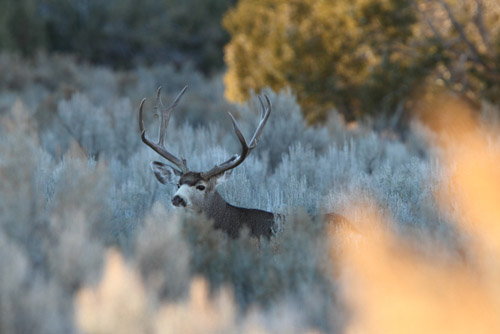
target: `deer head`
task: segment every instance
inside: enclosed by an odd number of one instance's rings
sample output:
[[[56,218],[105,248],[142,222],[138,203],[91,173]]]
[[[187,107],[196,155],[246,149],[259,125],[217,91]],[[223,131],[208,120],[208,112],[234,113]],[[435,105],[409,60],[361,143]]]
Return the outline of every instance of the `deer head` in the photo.
[[[229,113],[235,133],[241,145],[241,152],[207,171],[197,172],[189,170],[186,160],[176,157],[165,148],[164,143],[169,120],[174,109],[187,88],[186,85],[168,108],[163,105],[161,97],[161,87],[157,90],[156,105],[160,118],[159,140],[156,144],[147,138],[142,118],[145,99],[141,101],[139,112],[139,121],[142,141],[173,165],[169,165],[158,161],[152,162],[151,167],[156,178],[163,184],[176,184],[178,188],[172,199],[172,204],[177,207],[185,207],[200,212],[214,210],[213,206],[220,202],[220,196],[216,190],[217,186],[229,178],[231,171],[245,160],[256,145],[271,112],[271,104],[269,98],[265,95],[266,107],[259,96],[259,101],[262,109],[260,122],[251,140],[248,144],[233,115]]]

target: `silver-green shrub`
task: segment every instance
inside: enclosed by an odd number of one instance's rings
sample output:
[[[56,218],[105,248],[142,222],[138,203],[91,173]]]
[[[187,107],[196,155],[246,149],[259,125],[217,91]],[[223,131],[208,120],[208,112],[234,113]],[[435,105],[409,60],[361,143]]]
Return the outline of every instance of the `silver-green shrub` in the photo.
[[[276,228],[276,236],[269,241],[259,241],[245,234],[237,240],[230,240],[203,217],[174,210],[169,202],[174,188],[158,184],[149,168],[150,161],[162,159],[140,142],[137,109],[141,97],[147,96],[146,125],[148,136],[155,138],[158,124],[153,109],[155,88],[162,84],[166,104],[186,83],[191,85],[174,113],[167,135],[168,149],[186,158],[191,169],[201,170],[223,161],[241,149],[225,111],[234,111],[245,134],[253,133],[260,108],[255,96],[244,106],[230,106],[223,100],[220,78],[208,81],[194,72],[178,72],[168,67],[119,72],[89,67],[75,71],[76,65],[67,59],[59,63],[50,58],[33,66],[39,71],[52,71],[56,77],[65,73],[74,90],[65,97],[65,89],[48,75],[40,84],[29,70],[16,89],[0,82],[2,91],[15,97],[2,99],[0,147],[0,333],[55,333],[75,333],[72,299],[81,286],[94,284],[99,278],[105,250],[111,247],[120,249],[145,282],[149,297],[154,301],[179,300],[186,296],[191,278],[199,274],[206,278],[214,291],[220,287],[230,286],[243,313],[257,305],[272,314],[286,305],[300,305],[302,328],[319,328],[325,331],[340,332],[347,313],[337,292],[335,266],[328,253],[327,225],[317,217],[320,212],[333,212],[345,215],[355,226],[361,209],[353,209],[353,204],[365,203],[377,208],[391,229],[402,235],[416,235],[423,240],[435,239],[454,252],[457,241],[456,233],[449,225],[449,216],[438,208],[434,197],[437,182],[447,177],[432,152],[419,138],[417,126],[410,143],[387,137],[363,125],[350,131],[338,116],[326,127],[308,128],[293,95],[288,92],[267,92],[273,104],[273,113],[256,149],[219,190],[230,204],[267,210],[285,215]],[[19,72],[23,70],[16,61],[0,57],[0,64],[13,62]],[[425,248],[425,242],[414,246]]]

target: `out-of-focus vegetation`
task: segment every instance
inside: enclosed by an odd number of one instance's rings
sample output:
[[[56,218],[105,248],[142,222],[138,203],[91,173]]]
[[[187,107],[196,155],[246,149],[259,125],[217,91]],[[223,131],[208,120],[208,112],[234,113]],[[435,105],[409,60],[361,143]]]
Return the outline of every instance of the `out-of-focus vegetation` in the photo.
[[[385,116],[398,126],[407,124],[408,115],[416,109],[416,102],[429,97],[429,93],[447,89],[478,106],[482,99],[498,105],[500,85],[500,6],[496,0],[359,0],[352,1],[280,0],[210,0],[146,0],[139,3],[132,1],[5,0],[0,3],[0,49],[13,51],[25,56],[34,56],[40,51],[75,54],[83,61],[127,69],[138,65],[167,64],[180,68],[189,64],[206,75],[220,72],[223,68],[223,49],[225,44],[225,61],[228,69],[225,78],[226,96],[229,100],[242,102],[249,98],[251,91],[259,92],[267,87],[277,90],[289,88],[297,98],[309,123],[324,122],[333,107],[350,121],[362,116]]]
[[[218,20],[233,1],[111,1],[7,0],[0,2],[0,48],[14,52],[0,54],[0,333],[258,333],[393,333],[500,332],[498,286],[500,269],[499,194],[500,120],[498,67],[500,50],[499,4],[494,0],[432,1],[297,1],[241,0],[224,20],[233,37],[226,52],[229,69],[223,85],[221,47],[226,38]],[[161,159],[141,142],[137,121],[139,102],[146,96],[146,128],[153,135],[158,121],[153,108],[155,91],[161,84],[165,103],[187,84],[189,88],[173,114],[167,136],[168,150],[186,158],[193,170],[210,168],[240,149],[226,111],[235,114],[245,135],[255,129],[259,104],[255,94],[263,90],[272,100],[273,112],[256,149],[219,189],[228,203],[282,213],[272,240],[257,240],[245,234],[232,241],[204,217],[174,209],[169,201],[175,189],[158,183],[149,168],[150,161]],[[361,234],[339,230],[321,219],[322,211],[343,214]],[[391,128],[403,118],[407,124],[403,137],[378,127]],[[224,100],[225,93],[245,103],[233,105]],[[417,110],[422,118],[407,118],[409,110]],[[308,122],[324,120],[312,128]]]
[[[227,74],[225,78],[228,99],[240,102],[248,98],[250,90],[259,91],[268,86],[278,90],[289,86],[303,107],[309,121],[323,121],[329,109],[335,107],[350,120],[362,115],[399,115],[413,109],[415,100],[422,98],[419,90],[439,87],[450,90],[476,103],[484,99],[495,103],[499,103],[500,77],[500,4],[495,0],[441,0],[437,1],[417,0],[384,0],[328,1],[306,0],[287,1],[277,0],[242,0],[224,17],[224,25],[231,35],[231,41],[226,49]]]
[[[188,61],[205,73],[212,73],[223,66],[222,49],[229,37],[220,24],[221,17],[236,0],[145,0],[140,2],[127,0],[110,0],[106,1],[94,0],[81,1],[77,0],[2,0],[0,4],[0,49],[19,52],[25,56],[34,55],[39,50],[76,54],[84,60],[100,64],[105,64],[121,68],[137,64],[174,63],[180,66]]]
[[[377,132],[361,122],[349,129],[337,113],[323,126],[308,128],[298,103],[290,91],[267,92],[273,104],[273,114],[257,148],[219,190],[231,204],[283,213],[288,217],[277,226],[275,238],[259,241],[244,235],[239,240],[230,240],[202,217],[175,211],[169,203],[174,189],[159,184],[149,169],[149,161],[160,158],[140,141],[137,123],[137,108],[142,96],[153,97],[157,86],[162,83],[166,99],[171,99],[186,82],[191,86],[173,115],[167,137],[169,149],[187,158],[192,169],[208,168],[239,149],[225,111],[232,110],[238,116],[244,133],[254,129],[259,105],[254,95],[244,106],[230,106],[224,102],[221,76],[210,80],[189,69],[178,71],[168,65],[117,72],[101,67],[83,66],[66,57],[37,57],[34,62],[3,54],[0,64],[13,77],[4,77],[1,85],[0,178],[0,263],[0,332],[5,333],[111,333],[132,330],[161,333],[170,330],[249,332],[255,329],[271,332],[303,332],[310,329],[341,334],[351,324],[350,303],[358,300],[346,299],[342,291],[354,293],[339,264],[347,248],[360,242],[359,237],[331,234],[328,224],[312,216],[322,211],[334,211],[346,216],[360,230],[371,229],[370,223],[362,223],[368,209],[376,213],[385,226],[406,246],[401,252],[416,251],[419,256],[442,259],[454,265],[466,261],[476,261],[477,254],[467,248],[473,235],[456,227],[462,207],[456,202],[444,206],[435,198],[438,185],[454,194],[453,176],[438,159],[441,148],[430,148],[424,138],[433,138],[430,128],[415,122],[404,143]],[[495,124],[499,110],[484,104],[484,122]],[[146,102],[148,132],[156,126],[151,99]],[[489,142],[495,149],[499,142],[497,132],[491,132]],[[104,260],[110,247],[121,253]],[[459,140],[450,144],[460,147]]]

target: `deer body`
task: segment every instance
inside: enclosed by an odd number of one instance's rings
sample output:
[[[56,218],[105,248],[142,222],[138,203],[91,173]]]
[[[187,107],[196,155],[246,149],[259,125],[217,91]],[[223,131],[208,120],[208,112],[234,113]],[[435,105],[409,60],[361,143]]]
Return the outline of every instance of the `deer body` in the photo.
[[[160,127],[158,143],[154,143],[147,138],[142,120],[143,106],[145,99],[141,102],[139,113],[139,123],[143,142],[174,165],[175,167],[156,161],[152,162],[151,167],[158,180],[163,184],[176,184],[178,188],[171,201],[174,206],[186,208],[205,215],[214,222],[214,227],[223,231],[233,238],[238,237],[241,229],[245,227],[249,230],[252,236],[269,238],[272,234],[272,229],[275,222],[275,214],[261,210],[236,207],[226,202],[216,189],[218,185],[228,179],[233,169],[243,162],[250,153],[254,149],[271,112],[271,104],[269,98],[265,96],[267,104],[266,108],[259,97],[262,109],[260,122],[249,144],[241,132],[233,116],[229,113],[237,137],[242,147],[241,153],[234,156],[205,172],[195,172],[188,169],[186,160],[177,158],[164,147],[164,140],[170,117],[173,110],[187,88],[187,85],[178,95],[172,104],[167,109],[163,105],[159,88],[157,95],[157,103],[156,108],[159,112],[160,118]]]
[[[274,214],[263,210],[243,208],[234,206],[226,202],[216,190],[209,202],[209,206],[205,212],[208,218],[213,219],[215,228],[220,229],[228,234],[230,237],[235,238],[239,236],[239,233],[242,228],[247,228],[252,236],[259,237],[263,236],[269,238],[272,234],[272,228],[274,224]]]

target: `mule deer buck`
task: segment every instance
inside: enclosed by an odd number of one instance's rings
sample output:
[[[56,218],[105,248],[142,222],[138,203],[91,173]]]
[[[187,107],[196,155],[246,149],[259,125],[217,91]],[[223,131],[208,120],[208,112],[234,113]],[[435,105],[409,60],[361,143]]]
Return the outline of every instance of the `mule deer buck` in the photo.
[[[275,214],[266,211],[233,206],[225,201],[216,189],[219,184],[228,179],[232,170],[243,162],[255,147],[271,113],[271,103],[267,95],[265,95],[266,104],[259,98],[262,109],[260,122],[252,138],[248,144],[239,128],[233,115],[229,113],[236,135],[241,145],[241,153],[234,156],[207,171],[199,172],[189,170],[185,159],[181,159],[175,156],[165,148],[164,143],[169,120],[174,109],[187,88],[187,85],[177,96],[174,101],[169,107],[165,108],[161,98],[161,87],[157,90],[156,105],[160,118],[160,125],[158,142],[156,144],[147,138],[143,121],[143,106],[146,99],[142,100],[139,110],[139,121],[142,141],[156,152],[175,166],[175,167],[156,161],[152,162],[151,167],[158,181],[164,184],[170,183],[178,185],[178,189],[171,201],[174,206],[188,208],[194,211],[205,214],[208,218],[213,220],[215,228],[221,229],[233,238],[237,237],[243,227],[249,228],[250,234],[257,237],[264,236],[268,238],[272,235],[272,230],[275,220]]]

